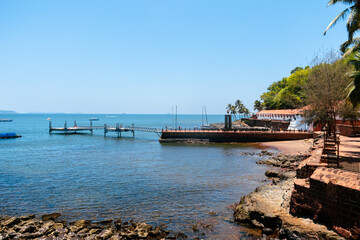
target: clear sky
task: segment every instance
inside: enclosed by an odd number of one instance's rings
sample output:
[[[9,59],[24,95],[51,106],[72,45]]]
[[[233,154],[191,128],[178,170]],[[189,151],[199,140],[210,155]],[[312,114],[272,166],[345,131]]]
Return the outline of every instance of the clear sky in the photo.
[[[237,99],[242,100],[249,109],[253,110],[253,104],[271,83],[289,75],[290,71],[297,66],[306,66],[321,49],[337,49],[346,38],[345,22],[339,23],[323,37],[323,33],[331,20],[344,9],[344,5],[327,7],[327,0],[277,0],[273,1],[263,0],[254,1],[232,0],[93,0],[0,0],[0,110],[14,110],[19,112],[114,113],[170,113],[172,106],[178,105],[178,114],[201,114],[201,105],[206,105],[208,114],[224,114],[227,103],[233,103]]]

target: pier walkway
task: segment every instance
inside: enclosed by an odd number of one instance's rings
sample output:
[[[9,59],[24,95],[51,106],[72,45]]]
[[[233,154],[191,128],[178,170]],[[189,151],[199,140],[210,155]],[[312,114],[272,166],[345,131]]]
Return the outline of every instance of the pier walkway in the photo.
[[[104,124],[104,126],[93,126],[92,121],[90,121],[90,125],[88,126],[78,126],[75,120],[74,125],[73,127],[69,127],[67,126],[67,122],[65,120],[64,127],[53,127],[51,121],[49,121],[49,133],[58,132],[67,134],[68,133],[75,133],[79,132],[88,131],[92,134],[94,130],[102,130],[104,131],[104,135],[106,138],[106,134],[110,132],[114,132],[117,133],[117,136],[120,137],[122,132],[131,132],[134,138],[136,131],[141,132],[150,132],[158,134],[159,137],[163,129],[152,128],[146,127],[138,127],[133,125],[131,126],[122,126],[124,125],[118,123],[114,126],[109,126],[111,125]]]

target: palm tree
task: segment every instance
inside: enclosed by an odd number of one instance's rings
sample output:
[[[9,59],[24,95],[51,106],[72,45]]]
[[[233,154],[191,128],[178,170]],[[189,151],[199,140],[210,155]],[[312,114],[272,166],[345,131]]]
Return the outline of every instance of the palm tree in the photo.
[[[355,70],[348,73],[349,75],[353,80],[349,85],[348,87],[349,93],[348,92],[348,97],[354,106],[358,106],[356,105],[360,104],[360,52],[356,52],[356,53],[350,56],[348,62],[352,65],[353,65]]]
[[[232,105],[233,104],[228,104],[227,108],[226,106],[227,112],[228,113],[229,113],[233,115],[236,120],[237,109],[236,106]]]
[[[325,36],[327,32],[327,31],[337,23],[339,19],[343,19],[347,17],[349,14],[348,20],[346,25],[348,34],[348,40],[344,42],[341,46],[340,50],[346,54],[343,55],[348,55],[349,53],[354,52],[360,49],[360,38],[354,38],[354,34],[360,29],[360,0],[331,0],[328,2],[328,6],[334,5],[334,4],[338,3],[342,3],[347,5],[351,5],[351,6],[347,8],[332,20],[326,29],[324,33]],[[346,49],[350,47],[348,50]]]
[[[260,111],[263,110],[263,105],[259,100],[255,100],[254,105],[254,110]]]
[[[249,115],[249,111],[245,106],[240,100],[236,100],[235,105],[236,108],[238,113],[240,114]]]

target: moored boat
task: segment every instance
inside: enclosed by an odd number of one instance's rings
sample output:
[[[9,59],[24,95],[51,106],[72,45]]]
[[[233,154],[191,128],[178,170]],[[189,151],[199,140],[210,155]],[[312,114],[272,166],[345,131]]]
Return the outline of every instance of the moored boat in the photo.
[[[17,133],[12,132],[8,133],[0,133],[0,139],[15,138],[23,137],[20,135],[15,134]]]

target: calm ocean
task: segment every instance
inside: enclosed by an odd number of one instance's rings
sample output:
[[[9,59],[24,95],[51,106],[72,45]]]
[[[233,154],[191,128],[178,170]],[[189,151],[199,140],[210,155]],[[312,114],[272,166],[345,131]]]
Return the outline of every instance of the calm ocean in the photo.
[[[261,157],[255,156],[242,156],[241,152],[258,152],[262,151],[244,144],[160,144],[155,133],[136,133],[134,139],[130,133],[123,133],[123,138],[116,138],[116,133],[109,133],[105,139],[102,130],[95,131],[93,135],[88,134],[66,135],[48,133],[48,123],[47,118],[51,117],[53,126],[63,126],[64,121],[68,121],[68,126],[72,126],[75,119],[78,125],[89,125],[88,118],[100,118],[94,125],[122,123],[128,125],[162,128],[166,126],[172,127],[172,115],[138,115],[122,114],[118,115],[80,114],[20,114],[6,115],[2,114],[0,118],[9,118],[14,120],[10,123],[0,123],[0,132],[16,132],[24,137],[18,139],[0,140],[0,214],[11,215],[38,214],[60,212],[63,218],[70,221],[85,218],[95,221],[121,217],[125,220],[133,219],[154,224],[165,223],[170,230],[178,230],[193,236],[201,233],[193,233],[190,227],[200,222],[214,227],[201,238],[216,239],[238,239],[246,229],[231,223],[232,215],[231,205],[239,201],[241,196],[254,190],[265,178],[264,173],[267,167],[254,164]],[[202,115],[178,115],[178,122],[181,127],[201,126]],[[224,115],[208,115],[209,122],[224,122]]]

